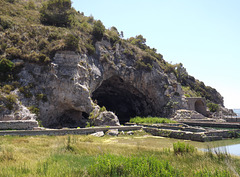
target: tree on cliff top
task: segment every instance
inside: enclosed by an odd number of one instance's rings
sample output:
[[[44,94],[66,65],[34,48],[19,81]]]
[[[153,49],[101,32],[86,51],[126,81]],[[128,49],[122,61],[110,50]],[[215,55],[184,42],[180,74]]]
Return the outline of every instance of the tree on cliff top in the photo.
[[[40,16],[41,23],[45,24],[46,25],[51,25],[61,27],[65,27],[70,26],[72,17],[73,17],[73,11],[71,7],[71,0],[49,0],[45,2],[44,2],[41,9],[40,10],[41,18]]]
[[[99,41],[101,40],[105,31],[105,27],[100,20],[99,20],[95,22],[93,28],[93,32],[92,33],[96,40]]]

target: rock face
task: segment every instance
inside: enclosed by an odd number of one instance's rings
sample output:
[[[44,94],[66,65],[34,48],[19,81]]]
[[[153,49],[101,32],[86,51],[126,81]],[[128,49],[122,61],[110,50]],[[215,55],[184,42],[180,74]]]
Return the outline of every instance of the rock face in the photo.
[[[171,108],[171,104],[167,105],[171,99],[178,102],[178,106],[185,108],[187,105],[181,91],[181,86],[177,83],[176,78],[167,76],[157,63],[153,61],[153,67],[151,71],[136,68],[136,58],[130,58],[123,54],[123,49],[117,44],[115,50],[108,50],[110,43],[105,41],[96,43],[96,53],[94,57],[78,54],[74,52],[65,51],[56,53],[50,67],[43,66],[32,64],[25,64],[25,66],[19,74],[21,84],[26,86],[30,84],[35,86],[31,91],[34,96],[42,92],[47,97],[47,101],[41,101],[37,102],[36,98],[26,99],[19,92],[19,97],[24,105],[36,105],[39,109],[39,118],[44,126],[51,127],[55,127],[74,126],[81,127],[85,126],[88,117],[94,107],[93,100],[100,106],[104,106],[109,110],[115,112],[119,119],[120,123],[128,121],[130,117],[136,116],[161,115],[167,114]],[[109,113],[104,113],[107,118]]]
[[[22,103],[26,107],[33,105],[39,109],[39,118],[44,126],[57,128],[66,127],[83,127],[87,124],[89,116],[92,111],[100,116],[95,120],[96,125],[118,125],[129,120],[130,117],[139,116],[166,116],[171,114],[174,109],[187,109],[188,106],[182,91],[181,86],[178,82],[174,74],[166,74],[157,61],[152,61],[152,68],[151,70],[138,67],[138,58],[124,54],[124,48],[118,44],[112,49],[111,43],[107,41],[102,41],[95,44],[96,52],[92,57],[85,54],[78,54],[74,52],[66,51],[57,52],[50,66],[44,66],[35,64],[27,63],[18,75],[20,84],[26,87],[33,96],[27,99],[22,92],[16,91],[18,98]],[[108,110],[113,112],[117,115],[119,122],[113,113],[107,112],[100,113],[99,109],[95,109],[94,102],[101,107],[105,106]],[[39,95],[45,96],[45,99],[39,99]]]
[[[120,124],[118,118],[113,112],[105,111],[103,112],[101,112],[98,117],[95,118],[92,122],[93,125],[96,126],[106,125],[111,126],[120,126]]]

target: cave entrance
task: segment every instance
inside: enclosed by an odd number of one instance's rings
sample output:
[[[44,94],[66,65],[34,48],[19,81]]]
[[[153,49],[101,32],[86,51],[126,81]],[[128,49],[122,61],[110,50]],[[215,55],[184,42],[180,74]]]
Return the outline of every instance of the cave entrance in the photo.
[[[63,128],[63,127],[74,128],[81,127],[79,128],[84,128],[88,119],[88,114],[84,112],[74,110],[70,109],[65,111],[64,111],[61,116],[57,117],[57,124],[52,126],[54,127]]]
[[[206,107],[204,103],[202,102],[204,101],[198,100],[195,102],[195,110],[199,113],[203,115],[206,115]]]
[[[128,122],[131,117],[140,116],[147,116],[150,112],[151,114],[151,107],[145,96],[134,87],[130,84],[123,81],[120,77],[114,76],[110,78],[102,82],[102,83],[92,94],[92,99],[97,101],[98,105],[102,107],[103,106],[105,106],[108,111],[111,111],[115,113],[118,117],[121,124]]]

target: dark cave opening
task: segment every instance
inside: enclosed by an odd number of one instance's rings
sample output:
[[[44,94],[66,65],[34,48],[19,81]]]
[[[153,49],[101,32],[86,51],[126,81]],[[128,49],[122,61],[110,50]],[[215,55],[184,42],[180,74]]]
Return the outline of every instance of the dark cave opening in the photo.
[[[89,115],[87,113],[70,109],[71,110],[66,110],[62,115],[57,118],[58,125],[53,125],[53,127],[64,128],[62,127],[74,128],[81,127],[79,128],[84,128],[88,119]]]
[[[105,106],[108,111],[111,111],[115,113],[118,117],[121,124],[123,124],[129,121],[131,117],[140,116],[146,116],[149,112],[149,105],[147,101],[146,102],[146,97],[130,84],[126,83],[120,78],[116,76],[115,76],[103,81],[103,82],[92,94],[92,99],[97,101],[98,105],[102,107],[103,106]]]

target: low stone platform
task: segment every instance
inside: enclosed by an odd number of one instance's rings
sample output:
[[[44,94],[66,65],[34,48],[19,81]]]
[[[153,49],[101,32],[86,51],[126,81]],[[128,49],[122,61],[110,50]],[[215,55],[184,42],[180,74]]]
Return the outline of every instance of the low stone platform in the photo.
[[[179,123],[175,124],[137,124],[143,126],[143,130],[155,136],[159,136],[172,138],[188,140],[203,142],[221,140],[227,138],[235,138],[240,136],[240,130],[238,129],[234,130],[218,130],[200,127],[196,127],[190,126],[184,123]]]
[[[38,127],[38,122],[35,120],[12,120],[10,121],[0,121],[0,130],[32,130],[35,128],[33,127]]]
[[[180,123],[182,123],[192,126],[210,127],[223,128],[240,128],[240,123],[236,123],[224,122],[202,122],[198,121],[200,122],[192,121],[183,121]]]
[[[129,131],[138,130],[142,129],[142,126],[113,126],[109,127],[93,127],[89,128],[71,129],[54,129],[36,130],[24,130],[4,131],[0,131],[0,136],[10,135],[13,136],[29,136],[46,135],[62,135],[73,134],[84,135],[91,134],[96,132],[105,131],[103,132],[113,129],[117,129],[120,131]]]

